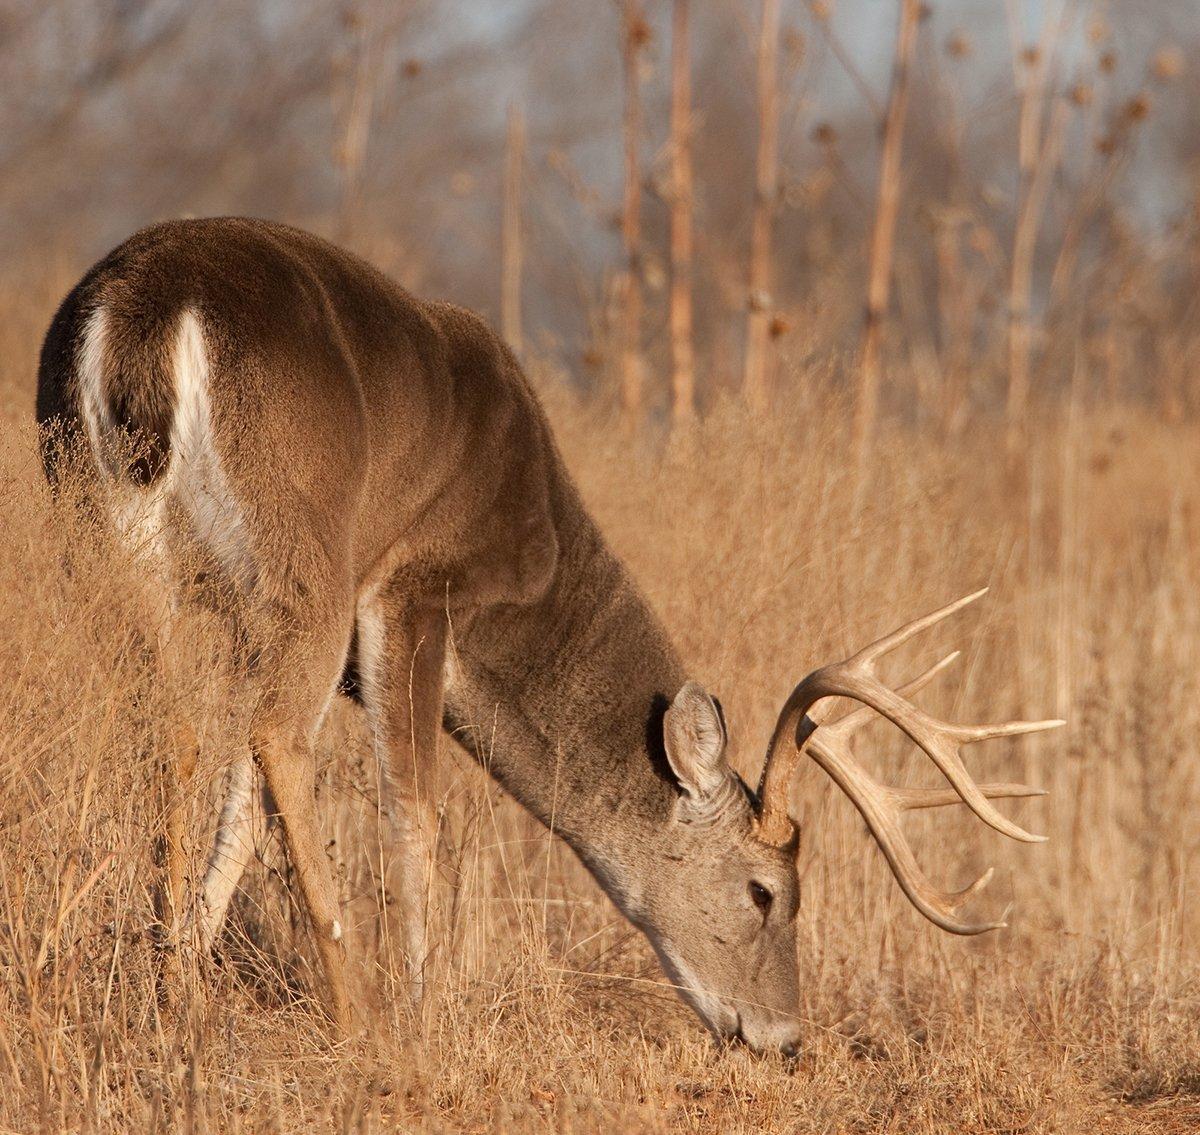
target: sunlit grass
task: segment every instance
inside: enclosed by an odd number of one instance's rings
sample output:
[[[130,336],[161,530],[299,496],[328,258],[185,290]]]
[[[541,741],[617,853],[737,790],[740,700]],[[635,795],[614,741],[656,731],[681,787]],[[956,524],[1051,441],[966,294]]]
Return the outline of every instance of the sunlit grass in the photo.
[[[564,452],[599,520],[676,635],[697,676],[723,699],[740,769],[755,773],[779,702],[802,673],[914,615],[987,583],[989,600],[895,663],[897,675],[951,644],[965,656],[924,703],[962,720],[1063,715],[1065,732],[973,750],[976,777],[1040,782],[1052,795],[1004,807],[1052,841],[1043,847],[1009,845],[966,815],[914,816],[910,825],[921,860],[933,878],[956,884],[990,862],[999,870],[978,908],[1008,914],[1010,929],[979,940],[952,939],[927,926],[902,898],[851,807],[814,767],[796,787],[804,897],[799,936],[806,1052],[795,1066],[716,1048],[666,985],[647,948],[568,853],[446,743],[441,885],[446,917],[436,988],[424,1039],[417,1038],[380,925],[382,847],[375,818],[375,779],[357,710],[339,705],[321,734],[322,800],[349,918],[357,928],[368,1029],[335,1047],[312,1004],[306,941],[275,849],[248,881],[215,964],[201,964],[182,1006],[169,1009],[155,997],[151,850],[161,816],[154,776],[174,720],[217,705],[203,731],[204,769],[215,776],[242,744],[242,725],[213,629],[198,618],[190,640],[194,665],[161,678],[137,633],[147,616],[135,569],[67,509],[53,510],[41,485],[31,422],[32,357],[42,312],[13,300],[0,385],[0,514],[5,517],[0,586],[0,1127],[15,1130],[538,1130],[667,1132],[1187,1130],[1200,1088],[1200,1029],[1192,888],[1200,839],[1195,741],[1200,725],[1200,470],[1197,431],[1134,408],[1039,405],[1026,450],[1008,467],[998,432],[986,421],[945,443],[896,426],[885,430],[862,477],[846,464],[844,405],[823,374],[793,376],[809,400],[767,423],[722,406],[684,438],[634,441],[559,395],[554,375],[541,374]],[[881,725],[859,749],[881,777],[933,784],[928,768]],[[210,823],[207,792],[196,791],[197,835]]]

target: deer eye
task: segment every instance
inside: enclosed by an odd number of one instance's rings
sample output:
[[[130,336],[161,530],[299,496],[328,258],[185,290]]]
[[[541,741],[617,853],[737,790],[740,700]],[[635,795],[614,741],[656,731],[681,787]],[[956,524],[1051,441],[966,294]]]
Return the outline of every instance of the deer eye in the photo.
[[[773,900],[773,895],[768,889],[756,881],[749,882],[749,890],[751,898],[757,908],[765,914],[769,911]]]

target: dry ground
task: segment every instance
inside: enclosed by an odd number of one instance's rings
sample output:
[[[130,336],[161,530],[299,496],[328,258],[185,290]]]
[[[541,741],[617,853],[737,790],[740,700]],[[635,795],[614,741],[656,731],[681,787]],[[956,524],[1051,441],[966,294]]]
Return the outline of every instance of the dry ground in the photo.
[[[941,935],[907,907],[849,804],[813,768],[796,788],[804,895],[799,938],[808,1047],[796,1065],[717,1050],[669,990],[644,946],[572,858],[447,744],[443,891],[448,912],[440,978],[425,1040],[417,1044],[375,925],[386,898],[363,725],[348,704],[334,713],[321,742],[330,837],[378,996],[367,1036],[333,1050],[309,1001],[304,941],[273,852],[248,884],[216,963],[205,968],[181,1012],[164,1011],[152,996],[151,849],[159,816],[153,770],[173,724],[209,702],[229,708],[204,727],[205,766],[215,774],[240,743],[236,696],[200,622],[188,640],[200,663],[189,679],[158,683],[132,629],[142,620],[131,566],[49,503],[39,481],[31,422],[33,354],[57,284],[7,297],[0,341],[0,911],[0,1129],[269,1131],[1178,1132],[1200,1129],[1200,994],[1193,885],[1200,847],[1197,660],[1200,655],[1200,467],[1194,426],[1166,426],[1135,408],[1041,405],[1017,469],[1005,471],[995,428],[985,423],[947,443],[915,424],[882,436],[864,491],[844,466],[844,412],[818,374],[791,377],[807,400],[767,426],[720,406],[697,432],[667,447],[628,442],[559,396],[551,407],[565,451],[601,521],[678,636],[696,674],[724,699],[743,771],[754,772],[779,702],[802,673],[904,619],[987,582],[991,599],[939,636],[965,648],[963,664],[926,703],[967,719],[1062,715],[1070,726],[1059,733],[974,751],[976,776],[1042,783],[1052,795],[1014,806],[1022,822],[1052,836],[1045,847],[1011,846],[967,818],[942,815],[912,823],[919,854],[933,877],[954,883],[991,861],[999,870],[980,906],[1010,910],[1010,929],[973,941]],[[929,780],[929,771],[883,727],[873,727],[873,764],[895,777]],[[896,666],[933,656],[931,642]]]

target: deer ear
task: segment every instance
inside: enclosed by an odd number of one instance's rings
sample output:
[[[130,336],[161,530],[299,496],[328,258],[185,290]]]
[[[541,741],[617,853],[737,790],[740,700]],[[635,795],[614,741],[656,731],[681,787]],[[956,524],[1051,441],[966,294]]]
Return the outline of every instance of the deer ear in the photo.
[[[684,791],[695,800],[707,798],[719,789],[727,779],[729,772],[725,758],[726,732],[720,712],[712,697],[697,682],[689,681],[682,687],[665,713],[663,721],[665,751],[671,768]]]

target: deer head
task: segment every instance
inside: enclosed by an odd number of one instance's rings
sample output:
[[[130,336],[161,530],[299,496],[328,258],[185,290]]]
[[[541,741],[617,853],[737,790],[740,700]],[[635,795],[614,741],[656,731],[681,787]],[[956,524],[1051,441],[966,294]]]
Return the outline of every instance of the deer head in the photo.
[[[1005,818],[988,801],[993,798],[1040,795],[1042,791],[1017,784],[977,784],[965,769],[959,749],[978,741],[1057,727],[1061,721],[1021,722],[979,726],[955,725],[929,716],[907,700],[957,657],[956,651],[896,691],[878,679],[875,665],[882,656],[981,596],[982,590],[908,624],[842,662],[817,669],[794,688],[778,718],[757,795],[745,786],[727,761],[727,734],[717,705],[699,685],[690,681],[680,690],[663,719],[663,744],[678,790],[654,867],[632,915],[650,939],[671,978],[711,1031],[721,1039],[746,1041],[753,1049],[795,1053],[800,1037],[795,927],[800,898],[795,856],[799,833],[787,810],[791,783],[805,753],[825,770],[858,808],[906,896],[926,918],[953,934],[971,935],[1001,927],[1003,922],[965,922],[956,912],[988,882],[990,871],[960,893],[939,892],[922,873],[898,823],[904,810],[963,803],[994,829],[1024,843],[1042,841]],[[902,789],[876,783],[852,758],[849,739],[875,712],[898,725],[934,762],[952,786],[944,790]],[[863,703],[859,709],[825,725],[813,711],[819,701],[841,696]]]

